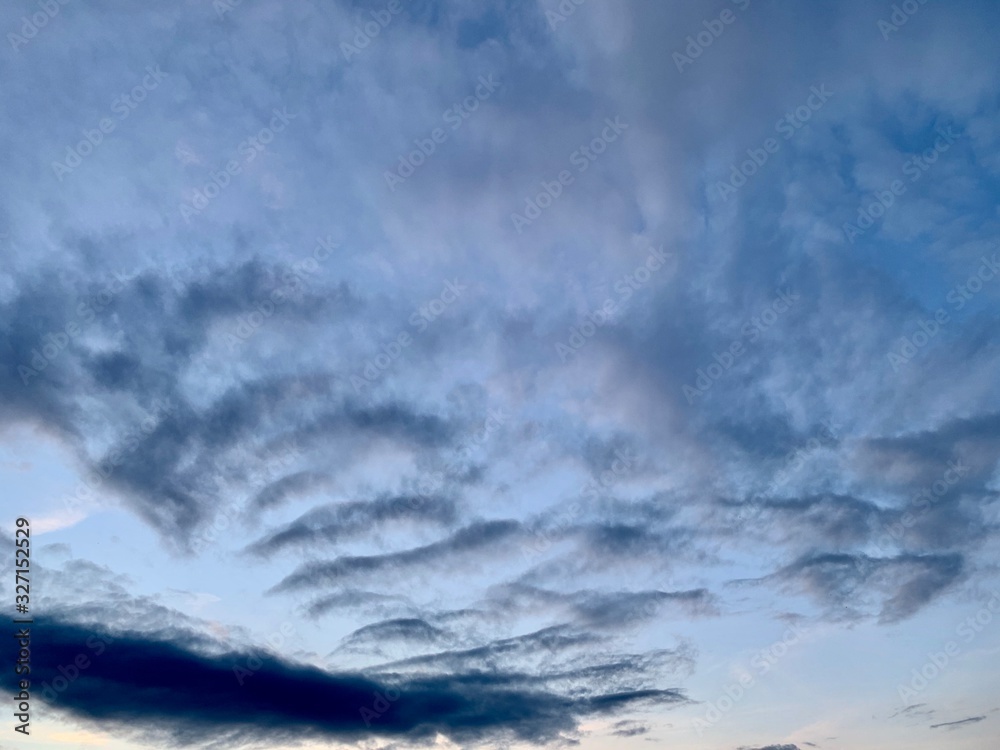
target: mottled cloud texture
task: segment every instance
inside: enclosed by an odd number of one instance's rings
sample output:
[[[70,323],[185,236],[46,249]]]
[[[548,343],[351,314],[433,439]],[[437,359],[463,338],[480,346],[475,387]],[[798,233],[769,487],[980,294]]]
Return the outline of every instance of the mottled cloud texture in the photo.
[[[93,660],[47,714],[130,742],[285,746],[297,740],[364,745],[547,743],[781,750],[826,746],[858,716],[893,714],[898,684],[954,637],[953,673],[996,661],[991,624],[965,643],[955,630],[997,584],[1000,415],[998,148],[998,6],[988,2],[784,4],[759,0],[686,3],[631,0],[210,1],[123,3],[16,0],[0,17],[5,179],[0,187],[0,424],[11,478],[28,444],[30,470],[55,482],[27,509],[13,494],[9,512],[47,523],[38,572],[52,581],[36,619],[35,683],[51,683],[78,652]],[[934,679],[919,700],[964,719],[933,724],[955,737],[993,737],[994,708]],[[851,685],[823,676],[838,663],[865,663],[891,640],[883,665],[885,705],[855,707]],[[768,660],[768,677],[748,667],[791,623],[802,625],[801,662]],[[915,747],[907,721],[933,737],[926,716],[905,714],[874,729],[880,747]],[[263,647],[280,613],[295,624],[296,639]],[[857,636],[808,661],[809,642]],[[232,669],[263,653],[263,665],[241,684]],[[920,622],[921,644],[906,652],[903,635]],[[763,728],[752,713],[765,704],[777,712]],[[806,719],[803,704],[843,714]]]

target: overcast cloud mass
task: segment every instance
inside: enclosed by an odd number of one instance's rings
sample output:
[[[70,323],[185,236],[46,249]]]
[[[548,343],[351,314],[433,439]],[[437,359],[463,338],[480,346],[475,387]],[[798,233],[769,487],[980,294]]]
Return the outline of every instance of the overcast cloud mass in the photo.
[[[0,462],[4,608],[15,613],[15,519],[28,518],[31,530],[31,735],[14,731],[17,640],[3,635],[4,748],[391,748],[664,747],[682,750],[987,750],[1000,732],[1000,338],[1000,6],[987,0],[795,3],[764,0],[194,0],[132,4],[102,0],[11,0],[0,14],[0,130],[5,178],[0,188]]]

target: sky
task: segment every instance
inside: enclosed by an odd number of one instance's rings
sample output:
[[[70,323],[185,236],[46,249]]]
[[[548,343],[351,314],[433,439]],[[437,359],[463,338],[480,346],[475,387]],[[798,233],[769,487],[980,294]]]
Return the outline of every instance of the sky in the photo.
[[[11,619],[30,617],[29,686],[19,684],[20,623],[2,637],[3,750],[217,748],[532,748],[726,750],[986,750],[1000,732],[1000,345],[1000,74],[999,5],[985,0],[781,3],[764,0],[149,0],[11,0],[0,13],[0,130],[5,178],[0,184],[0,594]],[[26,688],[28,722],[14,717]],[[14,589],[25,566],[31,593]]]

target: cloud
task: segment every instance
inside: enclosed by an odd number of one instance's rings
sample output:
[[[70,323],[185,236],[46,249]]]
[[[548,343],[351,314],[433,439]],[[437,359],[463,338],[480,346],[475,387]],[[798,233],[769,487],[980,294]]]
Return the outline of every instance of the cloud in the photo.
[[[752,3],[686,70],[674,56],[713,22],[693,3],[574,3],[574,14],[556,25],[548,11],[558,0],[443,0],[408,4],[354,57],[342,48],[380,11],[353,2],[176,4],[147,15],[105,1],[58,14],[24,50],[0,48],[12,70],[0,132],[19,145],[5,162],[0,234],[9,259],[0,273],[0,427],[29,425],[59,439],[75,460],[73,493],[92,505],[120,507],[153,530],[167,551],[220,565],[218,597],[238,595],[255,622],[271,604],[317,619],[315,652],[334,649],[361,672],[328,674],[278,658],[272,684],[254,674],[246,686],[262,726],[273,718],[278,738],[303,737],[283,721],[358,738],[348,716],[323,717],[311,699],[302,715],[252,682],[300,691],[303,681],[334,697],[406,681],[411,697],[396,719],[386,714],[392,741],[430,737],[417,727],[420,710],[459,736],[476,736],[467,710],[480,698],[494,738],[557,738],[570,744],[576,719],[628,695],[630,711],[662,685],[657,670],[693,670],[701,617],[770,619],[787,614],[839,623],[897,624],[977,590],[996,569],[1000,352],[995,345],[998,282],[983,282],[973,298],[951,301],[983,261],[995,257],[998,177],[995,3],[931,4],[888,41],[876,23],[889,10],[860,0],[811,5],[792,15]],[[169,617],[159,602],[129,603],[124,582],[79,561],[80,586],[92,600],[65,595],[87,615],[115,603],[129,614],[114,624],[161,668],[168,656],[207,679],[202,706],[176,696],[159,708],[168,673],[135,679],[160,723],[230,726],[238,694],[223,696],[218,652],[202,638],[185,649],[182,634],[205,626]],[[164,82],[71,175],[52,174],[118,92],[130,91],[146,65],[162,65]],[[39,511],[35,531],[60,529],[75,549],[89,549],[81,508]],[[907,180],[904,193],[857,238],[843,231],[895,179]],[[959,136],[926,175],[913,182],[901,169],[950,126]],[[251,138],[282,108],[295,114],[286,131],[244,161]],[[659,642],[663,622],[694,635],[672,649],[634,647]],[[141,717],[122,674],[110,674],[125,715]],[[231,178],[195,217],[180,214],[221,177]],[[613,122],[625,123],[618,138],[590,159],[589,145]],[[724,190],[754,153],[768,155],[742,186]],[[511,218],[560,192],[521,232]],[[414,154],[421,164],[401,184],[386,183]],[[803,107],[813,89],[833,94],[822,109]],[[254,583],[283,595],[256,608]],[[473,97],[482,76],[500,82],[488,98]],[[250,588],[226,589],[252,561]],[[338,241],[321,262],[317,237]],[[962,475],[936,490],[955,461]],[[654,247],[670,256],[653,271]]]
[[[183,386],[182,374],[198,360],[227,347],[225,336],[235,336],[240,318],[276,289],[296,285],[275,315],[275,326],[308,323],[322,313],[354,314],[363,303],[344,287],[309,281],[319,289],[313,291],[291,265],[252,260],[233,266],[218,265],[208,270],[185,269],[176,279],[154,269],[68,283],[48,268],[24,279],[17,293],[0,304],[0,308],[18,334],[5,340],[7,367],[0,376],[0,391],[8,395],[12,406],[4,420],[36,422],[56,430],[78,451],[84,470],[99,472],[128,505],[174,544],[184,548],[192,534],[212,518],[218,484],[238,486],[247,469],[238,462],[254,454],[265,461],[262,437],[279,446],[308,450],[311,446],[352,439],[358,451],[360,438],[387,439],[418,448],[446,445],[453,429],[438,415],[419,413],[410,403],[361,401],[341,376],[321,372],[308,376],[260,368],[249,378],[231,379],[219,389],[196,396]],[[316,471],[302,468],[260,490],[252,504],[265,507],[321,481]],[[92,425],[81,404],[96,402],[121,404],[110,422]],[[104,449],[92,450],[82,436],[90,429],[98,429]],[[315,408],[299,413],[304,398],[315,401]],[[236,347],[246,355],[254,340]]]
[[[609,591],[584,590],[569,592],[541,588],[521,582],[500,586],[492,591],[488,600],[492,608],[507,613],[535,613],[543,611],[554,611],[569,614],[580,627],[598,631],[620,631],[624,628],[637,625],[668,613],[686,617],[709,616],[718,614],[716,597],[704,588],[684,591],[662,591],[658,590],[630,591],[625,590]]]
[[[438,564],[456,556],[480,554],[485,550],[503,543],[509,543],[523,533],[521,523],[509,520],[475,522],[458,530],[448,537],[437,542],[403,551],[379,555],[340,557],[333,561],[310,563],[303,565],[272,588],[272,592],[283,592],[341,584],[359,577],[371,576],[387,570],[412,569],[417,566],[426,566]]]
[[[929,716],[935,713],[934,709],[929,709],[925,703],[909,705],[896,711],[888,717],[891,719],[900,716],[910,717]]]
[[[325,487],[330,484],[330,477],[320,472],[308,471],[300,471],[283,477],[261,489],[249,504],[256,510],[268,510],[285,502],[297,494],[305,493],[315,489]]]
[[[985,720],[986,716],[976,716],[956,721],[941,723],[929,726],[933,729],[945,727],[950,731],[962,728],[966,726],[980,722]]]
[[[351,609],[363,609],[370,613],[383,615],[390,611],[401,609],[407,610],[411,608],[406,597],[398,595],[389,595],[355,589],[347,589],[336,593],[318,597],[306,606],[306,614],[313,618],[318,618],[332,611]]]
[[[866,608],[877,607],[879,621],[885,623],[895,622],[909,617],[956,582],[963,573],[963,558],[960,554],[942,555],[901,555],[890,558],[872,558],[867,556],[836,553],[826,553],[804,557],[778,571],[769,578],[809,593],[830,612],[849,607],[860,614]]]
[[[290,547],[297,548],[331,546],[337,542],[369,531],[379,525],[394,522],[412,521],[447,526],[459,519],[454,501],[444,498],[412,495],[376,498],[370,501],[357,501],[314,508],[290,523],[252,544],[246,550],[263,558]]]
[[[344,638],[341,644],[341,649],[352,650],[368,647],[375,647],[376,653],[380,653],[377,647],[384,642],[400,641],[422,645],[433,644],[452,639],[447,632],[419,618],[397,618],[367,625],[354,631]]]
[[[583,717],[612,713],[639,704],[673,705],[685,701],[680,691],[646,688],[608,692],[597,689],[571,695],[545,688],[550,679],[533,680],[499,671],[491,673],[455,673],[439,676],[405,676],[386,683],[358,673],[331,672],[288,661],[270,652],[260,653],[259,669],[245,669],[254,652],[226,650],[220,642],[205,650],[193,647],[204,640],[182,630],[162,631],[152,638],[131,630],[108,630],[45,617],[36,617],[31,636],[47,646],[33,653],[33,683],[53,708],[120,734],[165,735],[178,744],[200,741],[208,731],[224,746],[291,741],[293,737],[321,741],[354,741],[374,735],[412,741],[427,740],[439,732],[457,742],[514,739],[538,742],[550,740],[565,732],[572,732]],[[50,690],[61,666],[75,663],[80,653],[87,659],[74,680],[58,693]],[[12,672],[2,678],[5,689],[14,689],[15,678]],[[374,703],[377,695],[398,696],[383,704]],[[241,685],[234,666],[244,666]],[[3,648],[13,658],[12,644]]]
[[[648,725],[638,722],[629,720],[617,721],[612,727],[611,735],[621,737],[632,737],[647,734],[652,730]]]

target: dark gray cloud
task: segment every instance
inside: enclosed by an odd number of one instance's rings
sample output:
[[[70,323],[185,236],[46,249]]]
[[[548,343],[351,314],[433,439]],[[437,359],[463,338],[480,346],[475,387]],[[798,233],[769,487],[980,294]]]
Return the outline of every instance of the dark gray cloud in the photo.
[[[192,533],[212,518],[219,486],[238,486],[248,467],[234,465],[233,456],[259,453],[262,436],[283,447],[306,450],[315,445],[367,437],[394,440],[413,446],[443,446],[453,433],[446,419],[419,411],[404,402],[364,402],[347,386],[346,373],[285,373],[261,370],[252,378],[238,380],[208,400],[187,392],[180,382],[195,360],[225,345],[225,335],[239,342],[234,351],[246,354],[257,328],[239,331],[240,321],[279,288],[287,297],[273,314],[275,324],[307,323],[319,316],[351,315],[363,305],[345,286],[323,285],[294,267],[255,259],[236,265],[184,270],[178,280],[151,269],[69,282],[51,270],[24,279],[17,294],[0,305],[0,316],[7,326],[0,389],[8,406],[2,416],[5,423],[34,422],[59,431],[76,448],[86,468],[101,473],[134,510],[180,548],[186,546]],[[88,456],[83,435],[93,427],[81,404],[96,400],[125,403],[114,421],[99,426],[110,444],[106,451]],[[309,468],[293,472],[258,491],[253,504],[265,507],[321,481],[319,473]],[[93,335],[111,336],[118,342],[112,351],[94,349]],[[304,397],[315,403],[306,416],[300,412]]]
[[[394,661],[381,665],[382,670],[432,670],[444,672],[455,671],[474,671],[478,669],[491,669],[500,664],[515,665],[540,655],[547,656],[584,649],[595,649],[599,646],[607,646],[608,636],[592,633],[563,624],[547,627],[531,633],[504,638],[466,648],[445,650]]]
[[[902,462],[921,469],[915,481],[929,483],[939,478],[948,467],[949,461],[961,460],[970,465],[964,482],[973,482],[991,469],[991,458],[1000,442],[1000,413],[993,412],[976,417],[949,419],[936,428],[892,437],[873,438],[866,441],[863,447],[864,456],[880,471],[893,472]]]
[[[965,719],[931,725],[930,728],[933,729],[945,727],[950,731],[962,728],[985,720],[986,716],[973,716]]]
[[[399,641],[421,645],[434,644],[451,639],[448,632],[419,618],[398,618],[367,625],[354,631],[344,638],[341,644],[342,649],[353,650],[380,645],[385,642]]]
[[[176,631],[151,638],[127,629],[121,632],[36,616],[31,635],[46,646],[33,652],[33,682],[52,707],[71,717],[100,724],[103,729],[125,734],[164,735],[180,745],[203,740],[207,733],[224,746],[299,740],[356,741],[373,735],[419,742],[440,733],[458,742],[476,742],[490,739],[551,740],[563,732],[573,732],[580,719],[643,704],[671,705],[685,701],[680,691],[647,688],[571,695],[545,689],[542,681],[530,681],[504,672],[403,677],[386,683],[358,673],[329,672],[288,661],[274,654],[233,651],[202,652],[191,647],[190,633]],[[53,689],[62,666],[74,664],[81,653],[87,660],[75,679],[60,692]],[[4,689],[13,690],[16,676],[9,670],[2,677]],[[14,639],[3,647],[5,658],[14,659]],[[376,695],[397,696],[379,705]]]
[[[330,477],[324,473],[313,471],[300,471],[283,477],[269,484],[258,492],[251,501],[250,506],[256,510],[268,510],[285,502],[296,495],[308,492],[315,489],[328,486],[330,482]]]
[[[391,612],[395,612],[401,609],[405,611],[413,609],[406,598],[399,595],[388,595],[356,589],[347,589],[336,593],[318,597],[304,607],[308,617],[317,618],[332,612],[335,613],[347,610],[362,610],[371,615],[377,615],[384,616]]]
[[[610,695],[650,691],[650,696],[658,693],[657,684],[669,675],[690,673],[695,655],[686,647],[654,650],[642,653],[632,653],[614,650],[612,637],[598,636],[567,626],[553,626],[539,631],[495,640],[469,648],[444,650],[385,663],[372,668],[370,675],[468,675],[463,679],[472,683],[481,677],[502,673],[509,685],[526,689],[565,692],[580,695],[593,695],[595,687]],[[600,697],[602,702],[610,698]]]
[[[644,735],[649,733],[652,729],[647,725],[639,722],[628,720],[622,720],[615,723],[612,727],[611,735],[621,737],[631,737]]]
[[[521,523],[511,520],[475,522],[458,530],[448,537],[437,542],[403,551],[378,555],[360,556],[343,556],[331,561],[310,563],[303,565],[272,588],[273,593],[344,584],[359,576],[370,576],[388,570],[411,570],[415,567],[439,564],[456,556],[482,554],[484,550],[502,544],[512,546],[514,541],[524,533]]]
[[[675,592],[657,591],[600,593],[594,592],[577,592],[571,596],[574,608],[584,622],[593,627],[620,627],[625,623],[631,623],[662,614],[662,610],[673,604],[685,616],[703,616],[717,614],[716,599],[706,588]]]
[[[446,526],[459,519],[455,502],[446,498],[410,495],[378,498],[368,501],[357,501],[314,508],[288,524],[270,533],[248,547],[248,551],[264,558],[287,548],[302,548],[310,546],[330,546],[337,542],[363,533],[386,523],[410,521]]]
[[[647,590],[643,591],[606,591],[584,590],[572,592],[563,592],[518,582],[499,587],[491,593],[489,601],[498,611],[527,613],[543,611],[558,611],[568,613],[579,627],[596,630],[613,631],[637,625],[658,617],[676,614],[682,617],[710,616],[718,614],[716,597],[705,589],[678,591]]]
[[[771,580],[803,591],[814,597],[827,613],[838,617],[874,614],[884,623],[895,622],[910,616],[958,581],[963,572],[963,558],[960,554],[940,555],[901,555],[889,558],[878,558],[840,553],[824,553],[806,556],[786,566],[765,580]]]
[[[653,555],[667,555],[674,551],[676,544],[673,535],[661,533],[646,526],[623,523],[608,523],[591,526],[587,531],[588,548],[597,556],[610,557],[635,557],[640,558]]]
[[[782,499],[772,498],[754,500],[749,507],[748,519],[752,518],[754,524],[764,528],[769,527],[788,537],[803,539],[808,543],[817,538],[821,538],[840,548],[850,548],[864,543],[880,528],[887,518],[874,503],[853,496],[835,495],[821,495],[811,497]],[[745,510],[742,503],[723,503],[740,511]]]

